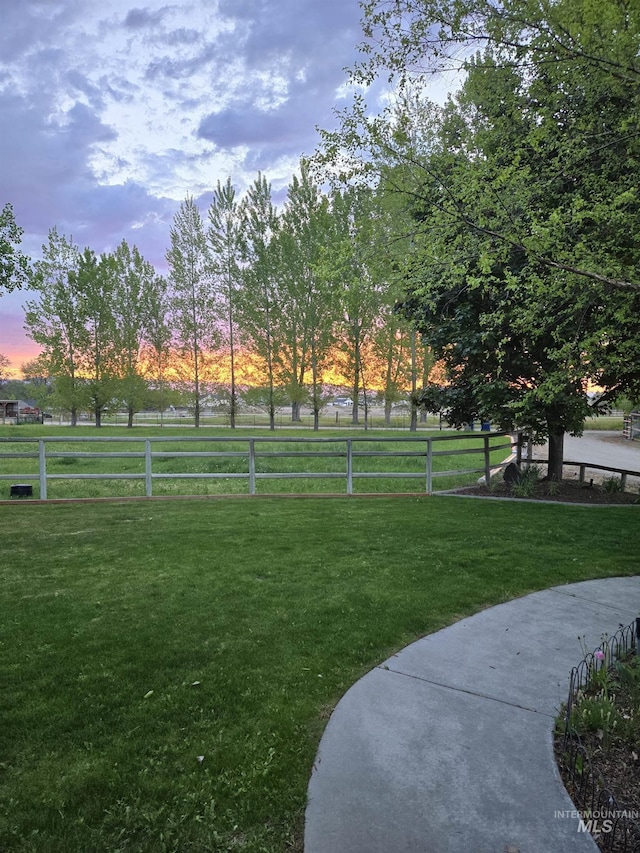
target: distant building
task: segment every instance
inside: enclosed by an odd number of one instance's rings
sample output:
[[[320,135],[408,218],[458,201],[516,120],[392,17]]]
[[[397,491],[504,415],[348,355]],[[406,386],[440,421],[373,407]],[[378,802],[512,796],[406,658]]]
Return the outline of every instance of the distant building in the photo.
[[[623,433],[624,437],[633,440],[640,440],[640,412],[632,412],[626,416],[625,415]]]
[[[12,420],[18,423],[42,423],[44,418],[40,408],[35,405],[34,401],[10,400],[0,400],[0,418],[4,424],[8,420]]]

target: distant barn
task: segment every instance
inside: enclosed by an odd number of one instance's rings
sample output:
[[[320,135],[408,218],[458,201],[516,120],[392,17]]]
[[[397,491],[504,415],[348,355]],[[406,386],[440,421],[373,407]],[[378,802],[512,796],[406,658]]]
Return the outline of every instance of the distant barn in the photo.
[[[0,416],[2,423],[10,422],[21,423],[42,423],[44,418],[40,408],[35,405],[34,401],[10,400],[0,400]]]

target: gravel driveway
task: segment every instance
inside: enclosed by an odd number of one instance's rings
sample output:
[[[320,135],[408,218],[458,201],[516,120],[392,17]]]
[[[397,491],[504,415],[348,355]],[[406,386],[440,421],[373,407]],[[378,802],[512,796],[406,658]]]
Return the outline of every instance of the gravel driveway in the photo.
[[[638,472],[638,477],[628,477],[628,484],[634,488],[640,484],[640,441],[633,441],[623,438],[619,432],[601,431],[586,431],[581,438],[565,435],[564,450],[564,456],[565,462],[584,462],[602,465],[630,471]],[[534,446],[533,453],[534,458],[546,458],[548,450],[546,446]],[[607,472],[598,472],[597,469],[587,470],[589,478],[600,479],[607,476]],[[571,467],[565,470],[565,476],[572,479],[578,477],[578,469]]]

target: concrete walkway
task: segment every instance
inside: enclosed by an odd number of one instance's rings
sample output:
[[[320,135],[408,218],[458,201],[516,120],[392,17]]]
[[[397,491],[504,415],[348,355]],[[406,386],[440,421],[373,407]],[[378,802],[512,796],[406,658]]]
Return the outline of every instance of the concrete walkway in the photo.
[[[590,581],[554,588],[491,608],[414,643],[367,674],[347,692],[334,711],[321,742],[309,786],[304,853],[575,853],[598,850],[590,836],[578,831],[579,820],[570,814],[575,809],[561,782],[551,749],[554,719],[567,694],[569,670],[582,659],[579,635],[590,650],[597,647],[603,634],[611,634],[640,615],[640,576]]]

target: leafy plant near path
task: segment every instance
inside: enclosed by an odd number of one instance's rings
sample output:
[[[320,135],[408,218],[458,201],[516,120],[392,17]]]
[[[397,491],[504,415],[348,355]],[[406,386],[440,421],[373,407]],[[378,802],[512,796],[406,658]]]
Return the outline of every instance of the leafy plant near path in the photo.
[[[587,681],[570,698],[562,720],[558,720],[555,747],[556,757],[564,783],[585,821],[596,810],[599,818],[587,824],[601,850],[617,852],[635,849],[640,840],[640,661],[635,648],[618,659],[613,660],[608,639],[603,637],[602,647],[594,653],[586,653],[583,663],[588,662]]]

